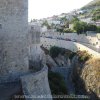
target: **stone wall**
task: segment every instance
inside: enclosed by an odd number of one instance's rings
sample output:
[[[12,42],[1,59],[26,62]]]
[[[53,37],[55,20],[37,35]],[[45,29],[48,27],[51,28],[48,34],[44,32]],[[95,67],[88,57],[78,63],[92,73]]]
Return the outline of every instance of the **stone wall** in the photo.
[[[27,39],[28,31],[28,0],[0,0],[0,76],[2,75],[6,75],[19,72],[26,72],[28,69],[28,43]]]
[[[30,38],[30,43],[33,44],[39,44],[40,42],[40,37],[41,29],[39,24],[38,26],[38,23],[34,25],[34,23],[29,23],[29,27],[28,27]]]
[[[100,53],[96,51],[91,48],[88,47],[84,45],[79,43],[75,43],[75,46],[76,44],[77,48],[80,48],[78,49],[82,51],[85,50],[95,58],[100,58]]]
[[[49,96],[52,97],[51,94],[48,81],[48,68],[45,66],[43,69],[38,72],[34,73],[35,74],[30,74],[26,76],[21,77],[22,86],[25,97],[26,95],[26,100],[44,100],[44,95],[46,97],[47,96],[46,100],[52,100],[52,98],[48,98]]]
[[[40,67],[40,58],[41,54],[40,43],[40,34],[41,30],[40,32],[40,27],[37,22],[36,24],[35,22],[35,26],[34,23],[29,23],[29,44],[30,42],[29,47],[29,59],[31,62],[31,66],[36,67],[34,66],[39,67]]]
[[[91,48],[89,48],[89,47],[84,45],[80,43],[69,41],[62,40],[54,39],[45,38],[41,38],[41,44],[44,44],[42,45],[48,49],[50,49],[51,46],[57,46],[63,48],[68,49],[74,52],[78,51],[79,50],[83,51],[84,50],[85,50],[94,57],[96,58],[100,58],[100,53],[96,51]]]
[[[61,74],[61,75],[64,79],[67,89],[69,96],[71,94],[75,94],[74,86],[72,82],[70,76],[72,71],[72,67],[71,69],[72,66],[68,66],[70,67],[66,66],[68,67],[53,67],[52,70],[53,72],[57,72],[57,73]]]
[[[50,36],[49,37],[57,38],[70,39],[71,40],[80,42],[93,45],[94,47],[99,46],[100,46],[100,42],[96,33],[88,33],[87,35],[83,34],[79,34],[79,35],[76,33],[63,33],[55,32],[52,30],[48,30],[47,32],[43,32],[42,35],[43,36],[48,36],[46,37]]]

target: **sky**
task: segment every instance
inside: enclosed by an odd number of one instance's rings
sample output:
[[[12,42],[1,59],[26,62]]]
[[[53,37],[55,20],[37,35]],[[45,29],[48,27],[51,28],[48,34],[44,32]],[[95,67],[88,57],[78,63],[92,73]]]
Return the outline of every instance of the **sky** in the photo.
[[[29,20],[34,19],[39,19],[53,16],[54,15],[58,15],[62,13],[67,13],[75,9],[81,8],[82,7],[91,1],[93,0],[28,0],[29,2],[29,12],[28,10],[29,14],[28,17],[29,15]]]

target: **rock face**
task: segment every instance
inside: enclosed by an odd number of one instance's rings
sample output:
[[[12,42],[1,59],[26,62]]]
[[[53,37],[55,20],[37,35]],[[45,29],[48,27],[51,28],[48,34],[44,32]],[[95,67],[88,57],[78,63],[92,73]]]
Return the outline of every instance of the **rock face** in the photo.
[[[68,63],[68,59],[66,59],[63,55],[59,54],[58,57],[55,58],[56,63],[57,61],[58,66],[63,67],[67,67]]]
[[[96,100],[99,96],[100,98],[100,59],[93,59],[93,58],[85,62],[85,64],[79,63],[77,59],[77,58],[76,56],[73,60],[73,65],[74,69],[73,67],[72,79],[75,85],[76,91],[77,94],[88,95],[90,96],[91,100]]]
[[[28,43],[27,39],[28,29],[28,0],[0,0],[0,76],[3,75],[4,75],[26,72],[28,69]]]
[[[87,61],[85,65],[85,66],[82,71],[81,78],[84,80],[86,89],[88,93],[92,94],[90,95],[94,94],[98,96],[99,98],[100,96],[100,59],[94,59]]]

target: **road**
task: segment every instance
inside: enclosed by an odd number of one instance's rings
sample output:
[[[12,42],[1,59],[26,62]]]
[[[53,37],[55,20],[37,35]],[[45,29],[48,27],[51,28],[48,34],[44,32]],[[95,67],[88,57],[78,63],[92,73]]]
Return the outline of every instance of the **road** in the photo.
[[[85,46],[86,46],[91,49],[99,53],[100,53],[100,48],[96,48],[96,47],[89,43],[79,41],[67,39],[59,38],[47,37],[43,37],[41,38],[46,38],[59,40],[70,41],[74,43],[79,43]]]

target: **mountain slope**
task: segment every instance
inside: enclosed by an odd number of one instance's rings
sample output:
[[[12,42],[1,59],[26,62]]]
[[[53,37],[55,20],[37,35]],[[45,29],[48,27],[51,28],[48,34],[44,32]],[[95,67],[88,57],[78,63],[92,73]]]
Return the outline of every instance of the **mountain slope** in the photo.
[[[94,0],[92,1],[82,8],[83,9],[89,9],[100,8],[100,0]]]

